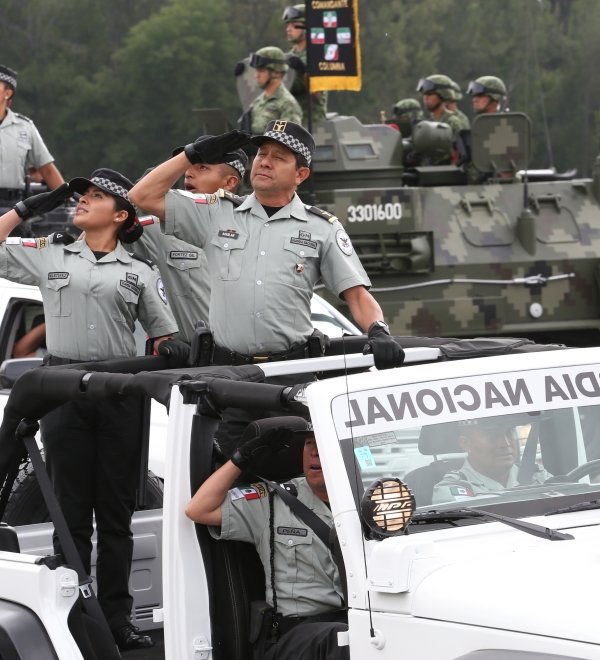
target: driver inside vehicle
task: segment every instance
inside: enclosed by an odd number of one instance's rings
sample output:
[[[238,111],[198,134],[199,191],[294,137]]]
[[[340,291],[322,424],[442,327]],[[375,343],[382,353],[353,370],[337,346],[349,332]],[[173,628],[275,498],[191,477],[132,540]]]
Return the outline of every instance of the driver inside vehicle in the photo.
[[[535,464],[532,473],[524,478],[520,468],[520,444],[517,426],[514,419],[501,417],[492,417],[479,419],[465,420],[455,423],[459,447],[466,452],[467,456],[462,466],[457,470],[447,473],[440,482],[434,485],[432,503],[436,503],[467,500],[478,495],[492,493],[528,484],[542,484],[548,477],[547,471]]]

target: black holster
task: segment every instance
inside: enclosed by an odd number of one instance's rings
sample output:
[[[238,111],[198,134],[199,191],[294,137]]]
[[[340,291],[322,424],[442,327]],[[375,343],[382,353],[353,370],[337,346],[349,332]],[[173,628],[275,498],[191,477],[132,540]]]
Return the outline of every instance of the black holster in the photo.
[[[260,660],[269,644],[274,641],[275,631],[273,627],[273,608],[265,601],[252,601],[250,605],[249,640],[253,648],[253,660]]]
[[[319,330],[315,328],[308,340],[308,354],[310,358],[323,357],[329,344],[329,337],[327,336]]]
[[[213,349],[213,339],[211,331],[202,321],[198,321],[195,328],[190,350],[189,362],[190,366],[199,367],[211,365]]]

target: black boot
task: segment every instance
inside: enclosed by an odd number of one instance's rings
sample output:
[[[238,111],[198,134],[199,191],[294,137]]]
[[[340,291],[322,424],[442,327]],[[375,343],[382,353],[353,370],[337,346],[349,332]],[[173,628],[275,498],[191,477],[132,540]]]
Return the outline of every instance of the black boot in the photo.
[[[155,644],[151,637],[139,631],[139,629],[131,623],[126,623],[120,627],[112,630],[113,635],[120,651],[125,651],[143,648],[153,647]]]

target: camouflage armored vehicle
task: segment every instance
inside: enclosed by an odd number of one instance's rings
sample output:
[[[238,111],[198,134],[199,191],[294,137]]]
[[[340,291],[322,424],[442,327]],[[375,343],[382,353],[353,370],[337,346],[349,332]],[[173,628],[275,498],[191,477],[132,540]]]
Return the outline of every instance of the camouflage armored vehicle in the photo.
[[[299,194],[335,214],[345,226],[372,281],[375,294],[395,335],[454,336],[510,335],[577,345],[598,345],[600,338],[599,262],[600,246],[600,161],[592,179],[576,178],[575,172],[559,174],[552,170],[527,170],[531,152],[529,119],[520,112],[478,116],[473,123],[470,139],[471,162],[467,165],[403,167],[407,146],[400,133],[387,125],[363,125],[355,117],[337,116],[312,127],[317,146],[311,188],[306,184]],[[426,163],[428,149],[436,154],[452,148],[445,125],[423,122],[421,134],[415,132],[410,149],[421,151]],[[344,303],[329,299],[340,307]]]

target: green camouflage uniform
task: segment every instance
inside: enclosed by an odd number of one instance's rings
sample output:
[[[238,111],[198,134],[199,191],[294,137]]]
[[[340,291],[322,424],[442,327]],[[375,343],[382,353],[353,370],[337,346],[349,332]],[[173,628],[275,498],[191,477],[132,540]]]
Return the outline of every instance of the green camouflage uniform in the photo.
[[[457,110],[453,113],[456,114],[456,115],[460,122],[460,126],[459,130],[470,130],[470,122],[468,118],[461,110],[457,108]]]
[[[282,119],[300,124],[302,123],[302,110],[294,97],[282,83],[271,96],[266,96],[264,92],[253,101],[249,109],[251,113],[251,132],[256,135],[263,133],[268,123],[274,120]]]
[[[290,91],[297,101],[302,109],[304,120],[308,121],[308,103],[309,95],[307,85],[303,74],[295,71],[293,80]],[[317,122],[325,119],[327,110],[327,92],[323,91],[312,94],[311,105],[312,121]],[[286,54],[299,57],[306,66],[307,58],[306,50],[298,51],[292,49]]]

